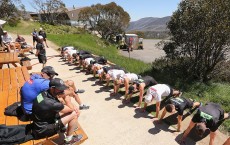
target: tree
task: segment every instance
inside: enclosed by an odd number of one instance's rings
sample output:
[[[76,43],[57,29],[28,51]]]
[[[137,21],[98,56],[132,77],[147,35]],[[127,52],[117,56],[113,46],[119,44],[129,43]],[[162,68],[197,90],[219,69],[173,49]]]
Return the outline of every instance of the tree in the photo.
[[[38,11],[39,11],[41,17],[43,21],[44,21],[50,24],[55,24],[58,17],[58,16],[66,11],[65,4],[60,0],[33,0],[34,2],[32,6]]]
[[[166,43],[163,49],[164,49],[169,59],[185,58],[190,64],[187,69],[191,76],[198,79],[202,81],[207,81],[212,77],[212,73],[216,68],[217,64],[226,59],[225,56],[226,52],[229,48],[230,36],[230,0],[197,0],[193,1],[189,0],[183,0],[179,5],[178,9],[173,14],[170,21],[167,26],[169,28],[171,36],[171,41]]]
[[[11,0],[1,0],[0,3],[0,18],[4,18],[7,19],[13,16],[14,16],[15,12],[17,12],[17,9],[14,3],[13,2],[15,1]]]
[[[90,6],[92,7],[87,7],[81,10],[79,14],[79,21],[83,22],[85,25],[89,25],[91,30],[93,31],[97,31],[104,39],[109,39],[116,35],[117,34],[122,33],[124,30],[128,25],[130,20],[130,16],[129,15],[122,7],[118,6],[115,2],[111,2],[111,3],[104,5],[98,4]]]

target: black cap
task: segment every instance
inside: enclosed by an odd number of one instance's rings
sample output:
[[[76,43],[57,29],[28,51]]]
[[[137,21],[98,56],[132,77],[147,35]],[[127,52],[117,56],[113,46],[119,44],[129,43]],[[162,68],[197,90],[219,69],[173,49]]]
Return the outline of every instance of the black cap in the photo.
[[[49,66],[46,66],[40,71],[48,74],[57,75],[59,74],[55,72],[53,67]]]
[[[108,72],[108,68],[109,67],[105,66],[103,67],[102,67],[104,72],[107,73]]]
[[[133,93],[134,89],[134,87],[133,86],[129,86],[129,90],[128,94],[129,94]]]
[[[202,137],[206,130],[205,126],[200,124],[201,123],[196,124],[195,130],[196,128],[196,133],[201,137]]]
[[[51,80],[49,84],[50,89],[51,88],[55,88],[61,91],[63,91],[67,89],[68,87],[65,85],[63,80],[59,78],[55,78]]]

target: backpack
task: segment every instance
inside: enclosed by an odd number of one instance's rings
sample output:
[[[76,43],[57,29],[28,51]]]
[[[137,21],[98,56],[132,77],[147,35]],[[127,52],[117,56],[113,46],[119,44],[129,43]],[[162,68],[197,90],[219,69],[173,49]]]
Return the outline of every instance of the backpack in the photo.
[[[24,114],[23,110],[22,109],[21,104],[20,102],[16,102],[12,104],[5,108],[4,115],[9,116],[13,116],[17,117],[20,121],[27,121],[31,120],[31,117],[28,115]]]

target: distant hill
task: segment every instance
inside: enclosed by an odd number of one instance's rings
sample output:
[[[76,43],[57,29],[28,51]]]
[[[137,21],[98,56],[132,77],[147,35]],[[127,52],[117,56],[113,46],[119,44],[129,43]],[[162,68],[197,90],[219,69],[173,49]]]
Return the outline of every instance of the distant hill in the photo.
[[[161,31],[159,32],[163,31],[167,31],[166,28],[166,24],[170,21],[171,17],[169,16],[161,18],[152,17],[149,17],[143,18],[139,20],[131,22],[130,23],[129,27],[126,30],[126,32],[133,31],[144,31],[142,32],[149,31]]]
[[[135,33],[136,31],[140,31],[144,33],[144,38],[161,38],[159,39],[168,38],[169,36],[168,34],[169,30],[165,27],[167,27],[167,23],[170,21],[171,17],[169,16],[161,18],[152,17],[149,17],[143,18],[139,20],[131,22],[130,23],[129,27],[126,30],[127,33]]]

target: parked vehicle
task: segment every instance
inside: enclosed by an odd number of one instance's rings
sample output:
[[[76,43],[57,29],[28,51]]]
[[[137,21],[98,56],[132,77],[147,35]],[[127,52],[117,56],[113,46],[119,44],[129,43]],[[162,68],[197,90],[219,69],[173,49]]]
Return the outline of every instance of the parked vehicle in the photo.
[[[127,49],[128,51],[130,50],[132,51],[134,49],[143,49],[143,38],[138,38],[138,35],[134,34],[125,34],[124,37],[121,35],[117,35],[116,39],[118,43],[118,47],[116,48],[121,49]]]

